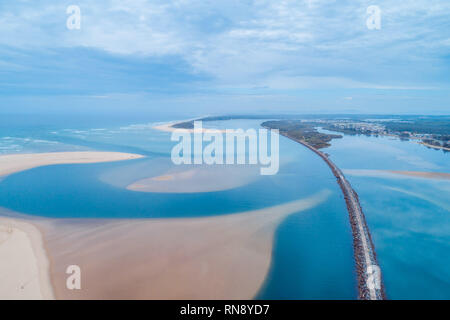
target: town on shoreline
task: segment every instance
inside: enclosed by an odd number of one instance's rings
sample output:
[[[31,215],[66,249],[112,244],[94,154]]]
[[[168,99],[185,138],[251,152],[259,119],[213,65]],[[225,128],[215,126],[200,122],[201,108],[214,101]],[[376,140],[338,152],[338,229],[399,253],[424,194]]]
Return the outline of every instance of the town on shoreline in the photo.
[[[267,120],[266,124],[274,125],[274,121],[278,121],[277,129],[284,130],[288,130],[298,138],[308,143],[312,146],[319,149],[330,146],[330,140],[343,137],[336,133],[342,133],[351,135],[384,136],[391,136],[406,141],[410,140],[421,144],[427,147],[445,152],[450,152],[450,116],[400,115],[358,115],[336,114],[312,115],[308,114],[302,115],[274,114],[272,115],[239,115],[209,116],[197,119],[205,122],[212,121],[247,119],[258,119]],[[193,128],[193,119],[172,124],[172,128],[180,128],[189,129]],[[317,128],[333,131],[334,133],[327,133],[319,132]],[[272,120],[272,124],[267,122]],[[295,126],[295,134],[293,131]]]

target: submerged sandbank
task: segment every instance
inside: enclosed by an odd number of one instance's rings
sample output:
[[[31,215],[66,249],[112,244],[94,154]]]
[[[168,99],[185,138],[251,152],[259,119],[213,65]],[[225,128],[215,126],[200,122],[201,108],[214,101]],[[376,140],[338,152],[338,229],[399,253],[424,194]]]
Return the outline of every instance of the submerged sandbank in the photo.
[[[138,180],[125,187],[129,190],[143,192],[176,193],[191,193],[204,192],[223,191],[239,187],[251,183],[261,177],[259,173],[259,167],[250,165],[242,166],[197,166],[193,165],[189,166],[186,165],[182,167],[173,168],[161,175]]]
[[[251,299],[258,293],[268,273],[271,262],[274,233],[279,223],[290,214],[311,208],[326,200],[330,192],[325,190],[310,197],[272,207],[228,215],[197,218],[163,219],[117,219],[103,220],[81,219],[60,219],[39,221],[51,259],[51,275],[56,298],[61,299]],[[67,275],[65,272],[68,265],[80,265],[82,278],[82,290],[66,290]]]
[[[411,171],[410,171],[388,171],[394,174],[403,175],[411,177],[429,179],[431,179],[450,180],[450,173],[434,172]]]
[[[1,217],[0,219],[0,300],[7,299],[53,299],[53,293],[49,272],[49,264],[43,244],[42,236],[38,229],[33,225],[23,220]]]
[[[398,178],[396,179],[405,178],[431,179],[446,180],[450,180],[450,173],[438,172],[413,171],[388,170],[382,170],[360,169],[347,169],[342,171],[346,174],[355,176],[374,177],[389,178],[393,179]]]
[[[142,155],[126,153],[115,152],[82,151],[84,152],[61,152],[43,153],[21,154],[0,155],[0,176],[3,176],[41,166],[49,165],[64,164],[94,163],[101,162],[108,162],[124,160],[128,160],[142,158]]]

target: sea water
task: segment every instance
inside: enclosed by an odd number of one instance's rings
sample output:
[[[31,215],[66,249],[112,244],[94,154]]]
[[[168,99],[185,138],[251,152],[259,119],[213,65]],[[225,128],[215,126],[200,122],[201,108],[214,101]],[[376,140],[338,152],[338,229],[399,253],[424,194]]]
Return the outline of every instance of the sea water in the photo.
[[[386,174],[380,170],[436,172],[450,173],[450,153],[441,150],[428,148],[413,141],[403,141],[395,137],[355,135],[346,135],[341,139],[332,140],[332,146],[324,150],[330,157],[344,172],[359,196],[362,207],[372,235],[383,276],[388,298],[395,299],[450,299],[450,180],[443,180],[416,178],[406,176]]]
[[[353,299],[357,296],[351,232],[344,200],[335,179],[327,165],[316,155],[301,145],[284,137],[280,137],[280,171],[274,176],[259,176],[246,185],[225,191],[194,193],[152,193],[136,192],[125,189],[127,184],[140,179],[164,174],[171,167],[170,152],[176,142],[170,141],[170,133],[152,129],[156,121],[150,119],[142,122],[96,126],[40,127],[31,132],[8,133],[8,137],[16,140],[21,152],[88,150],[100,150],[133,152],[145,155],[145,159],[107,163],[44,166],[10,175],[0,182],[0,206],[22,213],[59,219],[68,218],[159,218],[192,217],[231,214],[268,207],[311,196],[325,189],[331,191],[330,197],[318,206],[289,216],[278,226],[274,239],[272,264],[266,280],[257,297],[264,299]],[[206,125],[223,128],[260,128],[260,120],[238,120],[210,123]],[[31,147],[19,139],[42,140],[33,142]]]

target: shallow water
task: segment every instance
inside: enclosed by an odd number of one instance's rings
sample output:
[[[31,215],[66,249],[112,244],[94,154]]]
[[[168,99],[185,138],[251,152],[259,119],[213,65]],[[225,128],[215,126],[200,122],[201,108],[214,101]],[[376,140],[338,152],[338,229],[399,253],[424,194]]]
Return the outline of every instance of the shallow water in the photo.
[[[175,143],[170,141],[170,134],[150,129],[154,123],[165,119],[143,122],[104,121],[101,126],[73,121],[65,125],[48,125],[40,123],[22,123],[25,119],[11,119],[7,121],[3,118],[5,125],[0,128],[0,153],[65,151],[78,150],[104,150],[141,153],[148,158],[124,162],[77,165],[62,165],[37,168],[9,176],[0,182],[0,205],[24,213],[56,218],[83,217],[136,218],[202,216],[233,213],[266,207],[308,196],[323,189],[331,189],[332,195],[326,202],[315,208],[289,216],[278,228],[274,242],[273,260],[269,276],[257,297],[267,299],[326,299],[331,298],[351,299],[356,297],[356,285],[351,244],[351,233],[344,201],[335,179],[323,161],[310,151],[293,141],[280,136],[280,172],[274,176],[259,176],[253,182],[232,190],[191,194],[140,193],[126,190],[124,186],[139,179],[163,174],[173,166],[170,160],[170,152]],[[334,139],[331,147],[323,149],[344,172],[359,196],[372,235],[383,274],[388,298],[395,299],[450,299],[450,228],[449,209],[450,182],[446,180],[419,179],[405,176],[376,174],[378,170],[450,172],[450,153],[427,148],[411,141],[403,141],[390,137],[346,136],[342,139]],[[259,128],[260,120],[237,120],[204,123],[204,127],[235,128]],[[369,175],[354,170],[372,170]]]
[[[388,299],[450,299],[450,225],[450,180],[423,179],[397,175],[374,175],[370,176],[346,174],[348,179],[358,193],[374,242],[384,278]],[[351,169],[377,170],[424,171],[450,173],[450,154],[439,150],[427,148],[412,141],[403,141],[390,137],[369,137],[361,135],[344,135],[344,139],[334,139],[330,148],[324,149],[342,170]]]
[[[344,200],[332,173],[321,159],[304,147],[280,136],[280,170],[276,176],[258,176],[255,181],[232,190],[187,194],[147,193],[130,191],[123,188],[129,183],[139,179],[163,174],[171,167],[170,150],[177,143],[170,141],[170,134],[153,130],[151,124],[129,125],[102,128],[62,129],[40,134],[54,136],[53,141],[69,146],[116,151],[138,152],[147,155],[145,159],[111,163],[46,166],[25,171],[6,177],[0,184],[0,206],[27,214],[58,218],[78,217],[87,218],[166,218],[204,216],[235,213],[267,207],[306,197],[326,188],[332,192],[328,200],[315,208],[289,216],[278,228],[275,239],[272,266],[266,281],[258,297],[268,299],[352,299],[356,297],[356,287],[351,232]],[[224,126],[228,128],[259,128],[260,121],[247,120],[208,124],[212,126]]]

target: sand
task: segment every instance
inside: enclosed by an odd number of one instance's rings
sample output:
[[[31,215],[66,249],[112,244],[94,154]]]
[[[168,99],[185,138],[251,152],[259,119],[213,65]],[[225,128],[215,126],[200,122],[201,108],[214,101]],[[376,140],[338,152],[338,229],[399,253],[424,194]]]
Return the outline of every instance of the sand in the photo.
[[[40,231],[32,224],[27,222],[23,219],[0,217],[0,299],[51,299],[53,295],[49,274],[49,266]],[[103,162],[136,159],[142,157],[141,155],[113,152],[56,152],[54,153],[19,154],[4,155],[0,156],[0,180],[10,174],[40,166],[58,164]]]
[[[51,257],[51,275],[56,298],[61,299],[249,299],[255,296],[263,284],[269,271],[273,247],[274,234],[279,223],[290,214],[314,207],[326,199],[330,192],[325,190],[308,198],[268,208],[222,216],[177,219],[97,220],[83,219],[67,220],[63,219],[40,222],[40,229],[43,230],[47,249]],[[70,265],[78,265],[81,269],[81,290],[67,290],[66,285],[66,268]]]
[[[190,133],[194,133],[194,129],[180,128],[176,128],[172,126],[179,123],[180,123],[192,121],[192,119],[190,120],[172,122],[161,124],[154,126],[153,129],[161,131],[166,132],[182,131]],[[225,130],[208,128],[202,128],[202,129],[199,133],[225,133]]]
[[[438,172],[414,171],[385,170],[356,169],[346,169],[342,171],[348,175],[358,176],[373,177],[379,177],[391,179],[407,178],[428,179],[446,180],[450,180],[450,173]]]
[[[44,249],[41,234],[35,226],[22,220],[0,217],[0,300],[7,299],[53,299],[53,291],[50,280],[49,271],[49,264],[46,253]]]
[[[144,157],[141,155],[116,152],[108,152],[86,151],[84,152],[64,152],[44,153],[22,154],[18,154],[4,155],[0,156],[0,176],[4,176],[21,171],[41,166],[49,165],[64,164],[93,163],[102,162],[106,162],[135,159]]]
[[[450,173],[434,172],[429,172],[409,171],[388,171],[394,174],[403,175],[411,177],[429,179],[450,180]]]
[[[256,295],[265,281],[270,268],[275,230],[280,222],[290,214],[311,208],[326,200],[330,192],[325,190],[308,198],[268,208],[220,216],[177,219],[114,219],[104,220],[82,219],[38,219],[0,218],[0,299],[49,299],[54,297],[58,299],[250,299]],[[43,165],[70,163],[85,163],[134,159],[142,156],[118,153],[92,152],[67,152],[27,155],[0,156],[0,174],[5,175]],[[69,265],[81,266],[81,290],[67,290],[66,285],[67,275],[66,270]],[[154,181],[177,181],[177,177],[170,177],[166,174]]]
[[[172,126],[177,123],[167,123],[163,124],[157,125],[151,128],[153,128],[153,129],[165,132],[173,132],[178,129],[180,129],[182,128],[176,128],[172,127]],[[181,130],[185,130],[187,132],[193,132],[193,130],[191,129],[183,129]]]
[[[254,165],[238,166],[228,165],[230,166],[205,166],[185,165],[182,167],[173,168],[161,175],[138,180],[125,187],[129,190],[141,192],[178,193],[192,193],[222,191],[232,189],[248,184],[255,181],[260,178],[259,167]]]

